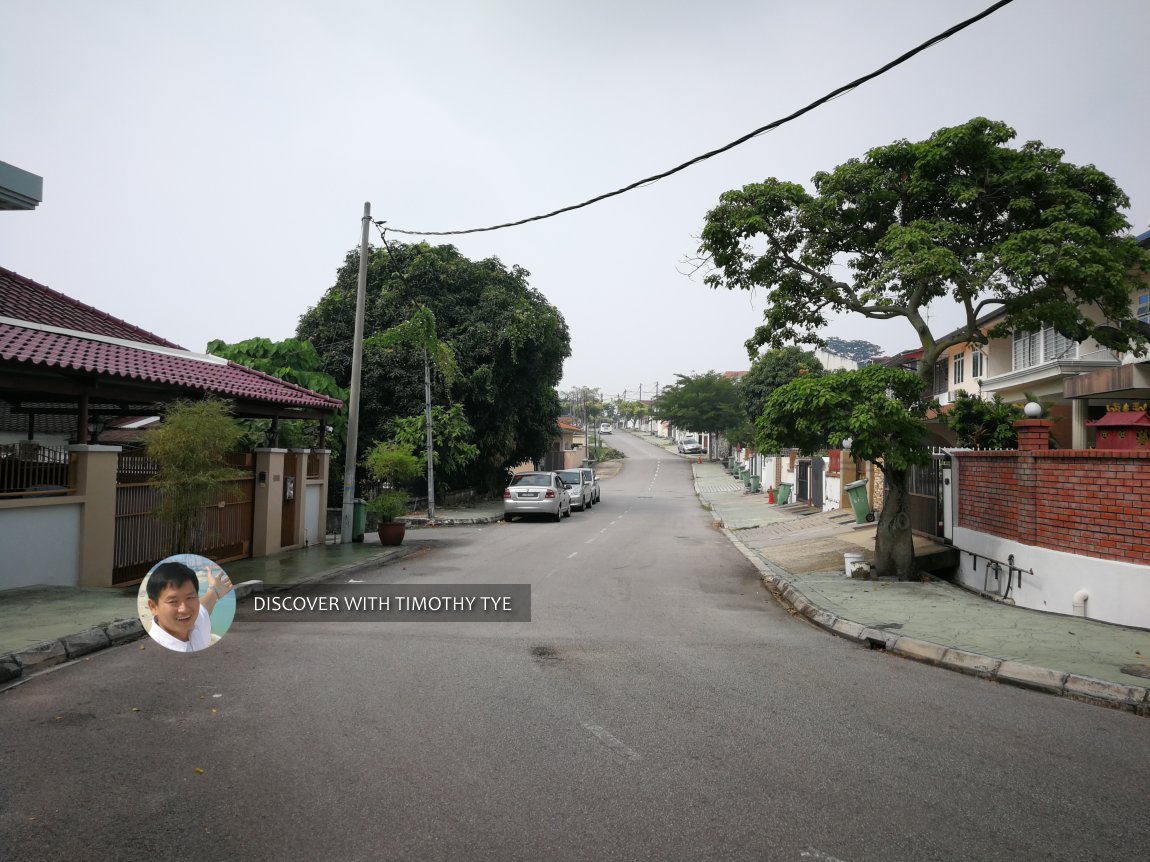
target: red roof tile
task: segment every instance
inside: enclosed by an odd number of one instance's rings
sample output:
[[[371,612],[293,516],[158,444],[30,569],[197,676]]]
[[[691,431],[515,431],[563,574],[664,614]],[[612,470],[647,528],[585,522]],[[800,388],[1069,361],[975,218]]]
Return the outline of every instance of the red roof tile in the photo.
[[[179,356],[131,346],[90,340],[79,336],[40,331],[10,324],[0,324],[0,360],[17,362],[148,382],[195,391],[280,405],[334,411],[341,405],[340,401],[229,361],[220,364],[196,358],[194,354]]]
[[[138,342],[176,348],[180,346],[64,295],[0,266],[0,316]]]
[[[331,412],[342,406],[339,400],[228,361],[184,351],[175,344],[0,267],[0,315],[20,322],[0,323],[0,361],[95,374],[269,404]],[[52,332],[40,327],[55,327],[69,332]]]

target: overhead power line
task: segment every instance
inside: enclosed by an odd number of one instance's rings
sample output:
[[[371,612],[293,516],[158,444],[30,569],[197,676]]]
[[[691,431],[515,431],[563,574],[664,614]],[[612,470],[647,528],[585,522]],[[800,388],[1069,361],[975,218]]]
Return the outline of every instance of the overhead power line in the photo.
[[[1010,4],[1014,0],[1000,0],[983,11],[951,27],[870,73],[838,88],[790,114],[758,128],[723,146],[697,156],[673,168],[631,183],[623,187],[547,213],[491,226],[458,230],[438,231],[412,230],[387,227],[388,231],[398,234],[432,236],[451,236],[493,231],[522,225],[551,218],[570,211],[577,210],[656,182],[734,148],[752,139],[782,126],[810,112],[824,104],[876,78]]]

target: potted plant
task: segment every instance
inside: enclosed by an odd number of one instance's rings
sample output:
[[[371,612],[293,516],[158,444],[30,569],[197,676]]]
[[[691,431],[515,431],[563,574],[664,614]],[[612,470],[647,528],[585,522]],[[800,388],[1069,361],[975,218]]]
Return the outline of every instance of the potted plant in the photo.
[[[409,449],[390,442],[381,441],[370,450],[364,460],[363,465],[372,479],[384,484],[383,488],[367,502],[366,511],[378,518],[378,532],[381,544],[393,546],[401,544],[405,534],[405,523],[395,520],[407,512],[408,493],[396,487],[399,483],[419,478],[423,473],[424,466],[420,459]]]

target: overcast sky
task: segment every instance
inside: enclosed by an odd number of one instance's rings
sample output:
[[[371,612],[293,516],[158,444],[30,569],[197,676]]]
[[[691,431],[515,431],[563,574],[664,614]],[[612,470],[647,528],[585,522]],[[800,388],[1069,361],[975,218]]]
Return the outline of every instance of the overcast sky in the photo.
[[[357,246],[363,202],[394,227],[442,231],[484,226],[547,212],[672,167],[806,104],[990,5],[990,1],[596,0],[562,4],[545,0],[321,0],[199,0],[192,4],[157,0],[0,0],[0,159],[44,177],[44,201],[36,211],[0,213],[0,265],[197,351],[213,338],[289,337],[302,313],[324,294],[348,251]],[[1137,233],[1150,227],[1150,118],[1146,98],[1150,5],[1146,0],[1019,0],[895,70],[784,127],[664,181],[580,211],[524,227],[451,239],[466,256],[520,265],[569,323],[573,349],[562,384],[600,387],[609,397],[674,382],[674,374],[747,368],[743,345],[761,319],[761,296],[712,291],[684,274],[706,214],[723,191],[772,176],[807,184],[812,174],[899,138],[917,139],[980,115],[1008,122],[1023,140],[1038,139],[1114,176],[1132,200],[1129,219]],[[909,326],[848,318],[832,323],[827,335],[871,340],[891,352],[918,344]]]

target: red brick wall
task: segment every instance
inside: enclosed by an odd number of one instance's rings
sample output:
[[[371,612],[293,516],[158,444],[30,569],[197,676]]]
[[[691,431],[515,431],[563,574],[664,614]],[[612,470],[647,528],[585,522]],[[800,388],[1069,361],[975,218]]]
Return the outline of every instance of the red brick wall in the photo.
[[[1150,452],[1122,453],[1104,450],[1057,450],[1049,451],[955,451],[959,485],[958,526],[1041,547],[1080,555],[1147,565],[1150,561]]]

